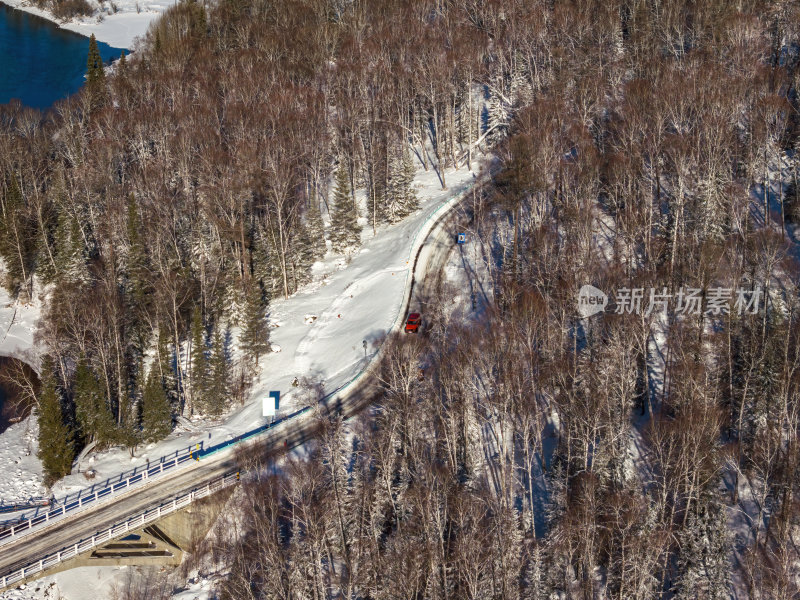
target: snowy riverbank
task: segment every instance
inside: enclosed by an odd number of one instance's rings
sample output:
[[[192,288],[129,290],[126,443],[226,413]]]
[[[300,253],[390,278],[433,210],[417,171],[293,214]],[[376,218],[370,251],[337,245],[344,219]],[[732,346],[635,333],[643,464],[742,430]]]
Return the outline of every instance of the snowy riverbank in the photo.
[[[13,8],[30,13],[55,23],[60,27],[87,36],[94,34],[97,40],[116,48],[133,48],[136,39],[145,35],[150,24],[166,10],[175,3],[175,0],[119,0],[98,2],[97,0],[88,0],[94,11],[92,16],[75,18],[62,22],[57,19],[48,11],[37,8],[30,0],[0,0],[5,4]]]

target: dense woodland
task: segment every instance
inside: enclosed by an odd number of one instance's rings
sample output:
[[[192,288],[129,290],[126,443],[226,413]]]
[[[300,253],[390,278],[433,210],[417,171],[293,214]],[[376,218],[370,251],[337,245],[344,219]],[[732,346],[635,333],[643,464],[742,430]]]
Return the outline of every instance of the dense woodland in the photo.
[[[242,487],[239,520],[211,545],[209,554],[230,571],[219,587],[222,598],[730,598],[795,598],[800,592],[798,556],[800,384],[797,226],[800,216],[797,168],[800,17],[796,3],[781,0],[219,0],[208,5],[182,1],[156,24],[139,50],[107,76],[91,62],[85,90],[44,115],[13,105],[0,108],[1,250],[9,289],[22,298],[47,290],[41,342],[47,348],[38,413],[51,450],[43,458],[52,478],[67,472],[75,451],[86,443],[133,445],[165,435],[175,415],[220,414],[244,390],[266,348],[265,316],[271,298],[288,296],[307,280],[310,264],[324,253],[322,215],[330,215],[329,240],[337,253],[359,244],[357,191],[365,196],[369,226],[396,221],[415,208],[409,180],[415,168],[436,169],[445,188],[445,168],[467,168],[479,146],[497,155],[499,169],[471,207],[496,292],[479,326],[435,315],[427,337],[393,342],[382,372],[383,399],[346,434],[340,421],[328,422],[310,457]],[[764,290],[764,303],[756,313],[664,311],[578,318],[577,291],[587,282],[607,291],[623,288]],[[241,331],[242,360],[232,365],[226,341],[231,327]]]

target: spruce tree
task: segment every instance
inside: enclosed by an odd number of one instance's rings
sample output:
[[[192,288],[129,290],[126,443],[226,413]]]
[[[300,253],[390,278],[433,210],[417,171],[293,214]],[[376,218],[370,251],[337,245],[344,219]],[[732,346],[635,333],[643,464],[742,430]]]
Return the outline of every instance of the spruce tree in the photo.
[[[158,365],[153,365],[150,370],[142,393],[141,414],[142,437],[145,441],[154,442],[162,439],[170,433],[172,428],[172,416],[170,403],[159,373]]]
[[[343,252],[348,248],[360,245],[361,227],[358,223],[358,211],[352,197],[347,170],[342,161],[337,172],[333,211],[331,217],[331,231],[330,236],[334,251]]]
[[[62,477],[70,473],[74,454],[72,434],[64,419],[61,403],[61,395],[57,387],[52,360],[47,356],[43,363],[41,372],[42,376],[40,397],[38,403],[39,445],[38,455],[42,462],[45,475],[45,484],[49,486]]]
[[[680,546],[677,557],[677,575],[674,587],[674,598],[682,600],[692,600],[699,597],[715,600],[721,600],[729,597],[729,542],[727,538],[725,508],[710,488],[703,491],[688,517],[686,526],[678,535]]]
[[[104,390],[94,373],[85,356],[80,357],[74,376],[73,393],[76,419],[87,444],[95,440],[99,446],[104,446],[115,440],[115,422],[106,401]]]
[[[317,199],[315,197],[309,200],[306,215],[306,232],[309,245],[308,250],[312,263],[323,258],[327,250],[324,232],[324,224]]]
[[[127,233],[129,245],[127,268],[128,290],[136,307],[143,308],[147,298],[147,255],[141,235],[141,224],[135,199],[132,194],[128,199],[127,212]]]
[[[489,103],[488,110],[488,127],[490,132],[487,137],[490,143],[495,144],[505,138],[508,132],[509,116],[508,112],[501,98],[498,93],[492,93]],[[502,77],[497,83],[499,88],[502,82]]]
[[[146,322],[151,295],[148,280],[148,259],[144,243],[140,234],[141,224],[135,200],[132,194],[128,199],[127,212],[127,234],[129,243],[126,270],[126,288],[127,294],[124,299],[130,308],[126,311],[126,323],[131,335],[136,354],[141,356],[150,341],[151,329]]]
[[[416,192],[413,186],[415,171],[413,160],[406,147],[399,153],[394,155],[390,162],[390,174],[385,212],[387,221],[394,223],[401,220],[419,208],[419,203]]]
[[[257,229],[254,233],[253,238],[253,246],[251,255],[252,267],[252,274],[255,281],[260,284],[262,288],[268,292],[274,291],[275,287],[275,283],[273,275],[275,265],[270,253],[270,244],[265,234],[261,229]]]
[[[266,305],[263,299],[260,286],[251,278],[246,297],[244,320],[240,341],[245,358],[253,370],[257,368],[260,356],[267,352],[269,348],[269,331],[266,319]]]
[[[59,215],[54,239],[55,253],[55,262],[56,276],[66,283],[83,285],[89,282],[91,278],[88,270],[86,249],[78,220],[67,213],[63,210]]]
[[[29,261],[32,257],[32,252],[35,248],[35,235],[31,235],[25,221],[25,202],[16,177],[11,176],[2,199],[2,206],[0,206],[0,256],[4,260],[8,275],[5,285],[11,293],[16,293],[20,285],[24,283],[30,274]]]
[[[206,396],[208,392],[206,388],[208,379],[207,373],[208,369],[208,362],[206,352],[206,334],[199,305],[197,305],[193,312],[191,332],[192,341],[191,356],[191,395],[193,407],[200,408],[205,406],[206,402]]]
[[[175,360],[168,343],[169,337],[166,326],[160,326],[158,330],[157,339],[157,367],[160,378],[169,402],[171,406],[176,406],[178,397],[177,390],[177,379],[173,367]]]
[[[416,190],[414,187],[414,179],[416,172],[412,156],[407,147],[403,149],[402,166],[402,175],[403,190],[402,201],[404,217],[418,210],[420,206]]]
[[[53,196],[57,198],[56,202],[52,200],[43,204],[40,214],[37,220],[39,224],[35,246],[35,271],[37,275],[44,284],[49,284],[54,282],[56,278],[55,257],[55,234],[58,221],[56,211],[54,207],[57,202],[63,202],[63,179],[59,172],[55,179]]]
[[[397,154],[393,153],[388,162],[389,175],[386,185],[385,197],[379,210],[379,214],[382,220],[390,223],[394,223],[401,220],[403,191],[404,187],[402,179],[403,175],[401,163]]]
[[[96,109],[102,107],[105,103],[107,96],[106,82],[103,61],[102,61],[94,34],[91,34],[87,62],[86,89],[90,96],[91,108]]]
[[[209,368],[210,372],[209,379],[208,395],[206,401],[206,412],[211,415],[216,416],[222,413],[228,401],[229,387],[229,365],[223,336],[219,322],[215,329],[213,339],[213,348]]]

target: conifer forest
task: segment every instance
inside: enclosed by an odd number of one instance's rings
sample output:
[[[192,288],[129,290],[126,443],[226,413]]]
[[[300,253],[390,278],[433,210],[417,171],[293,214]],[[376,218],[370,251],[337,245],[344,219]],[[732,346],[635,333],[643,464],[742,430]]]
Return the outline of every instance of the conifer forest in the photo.
[[[223,600],[794,599],[800,593],[800,4],[787,0],[181,0],[154,23],[135,51],[105,70],[93,43],[84,88],[45,113],[13,103],[0,106],[0,250],[5,288],[17,299],[45,297],[37,344],[44,349],[38,404],[40,456],[51,484],[70,472],[74,457],[87,445],[136,447],[168,436],[179,418],[223,416],[247,399],[253,377],[269,365],[269,307],[310,282],[312,265],[328,253],[348,255],[375,229],[400,222],[419,208],[414,173],[435,170],[442,190],[452,169],[479,168],[486,177],[469,200],[473,234],[481,240],[493,293],[481,316],[464,321],[443,310],[427,315],[426,334],[390,338],[378,374],[380,394],[368,409],[348,420],[319,416],[319,435],[290,456],[242,455],[254,475],[242,481],[215,531],[194,553],[218,566],[215,596]],[[580,314],[579,299],[588,285],[614,299],[599,315]],[[171,598],[163,580],[132,583],[125,598]],[[691,297],[703,310],[686,310]]]

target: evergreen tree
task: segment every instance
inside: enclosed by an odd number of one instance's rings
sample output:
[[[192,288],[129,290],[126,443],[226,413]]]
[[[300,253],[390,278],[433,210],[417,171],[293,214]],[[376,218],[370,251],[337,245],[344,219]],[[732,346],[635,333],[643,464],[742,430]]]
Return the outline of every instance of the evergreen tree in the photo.
[[[678,576],[675,585],[675,599],[692,600],[699,597],[711,600],[722,600],[729,597],[729,546],[726,534],[726,520],[724,508],[710,490],[702,493],[695,507],[689,514],[686,527],[679,535],[680,547],[677,560]]]
[[[385,197],[382,202],[379,212],[382,221],[394,223],[402,219],[403,181],[403,174],[401,160],[397,154],[393,154],[388,161],[388,167],[389,175],[386,184]]]
[[[129,243],[126,270],[126,291],[125,302],[129,305],[129,309],[125,311],[127,324],[136,353],[140,357],[149,343],[151,330],[146,321],[151,296],[148,281],[148,259],[144,244],[140,234],[141,224],[135,200],[132,195],[128,198],[127,213],[127,234]]]
[[[62,211],[59,215],[55,235],[55,268],[57,275],[64,282],[82,285],[87,284],[90,280],[90,275],[87,266],[87,255],[82,233],[77,219]]]
[[[52,360],[46,356],[42,366],[42,383],[38,406],[39,442],[39,450],[38,455],[42,462],[45,475],[45,483],[48,487],[57,480],[70,473],[74,454],[72,434],[69,428],[65,423],[61,403],[61,396],[57,387]]]
[[[30,232],[25,219],[26,210],[25,202],[16,177],[11,176],[2,199],[2,204],[0,212],[0,256],[4,261],[8,274],[8,278],[5,284],[10,293],[16,293],[20,285],[25,283],[30,274],[30,267],[29,263],[35,246],[35,235]]]
[[[53,283],[56,279],[55,256],[55,248],[54,241],[58,220],[54,202],[50,201],[43,204],[38,218],[38,228],[35,246],[35,272],[44,284]],[[53,195],[59,203],[63,201],[63,175],[57,172]]]
[[[176,407],[178,398],[177,389],[177,380],[173,366],[174,362],[174,357],[169,347],[169,336],[166,332],[167,328],[163,326],[159,328],[157,338],[157,366],[159,375],[169,403],[171,407]]]
[[[212,354],[209,366],[210,373],[209,378],[208,395],[206,401],[206,412],[211,415],[216,416],[222,413],[228,401],[229,387],[229,366],[224,339],[221,330],[219,322],[214,332]]]
[[[327,249],[325,241],[324,228],[322,217],[317,199],[315,197],[309,200],[306,215],[306,226],[305,231],[308,242],[308,246],[307,250],[312,264],[316,261],[322,259],[326,253]]]
[[[358,213],[357,208],[351,196],[351,191],[347,169],[342,161],[337,172],[333,211],[331,217],[331,231],[330,236],[335,252],[344,252],[346,249],[360,244],[361,227],[358,223]]]
[[[489,100],[488,113],[488,127],[490,132],[487,137],[489,142],[493,144],[497,143],[505,137],[508,133],[509,115],[501,97],[496,93],[492,93]],[[500,79],[498,86],[503,82]]]
[[[268,292],[272,292],[275,288],[273,276],[273,270],[274,264],[271,258],[269,250],[270,246],[262,230],[259,228],[254,232],[253,239],[253,246],[251,255],[252,267],[252,274],[255,281],[261,285],[262,289]]]
[[[115,426],[114,419],[108,407],[103,388],[95,375],[85,356],[81,356],[74,375],[74,390],[73,395],[76,418],[81,431],[87,443],[96,441],[100,447],[106,445],[115,440]]]
[[[107,97],[107,92],[105,75],[103,61],[102,61],[94,34],[91,34],[87,62],[86,89],[90,96],[91,108],[96,109],[101,107],[105,104]]]
[[[150,370],[142,393],[141,412],[141,418],[142,436],[145,441],[154,442],[163,439],[171,432],[172,424],[172,416],[170,403],[159,373],[158,365],[153,365]]]
[[[241,325],[245,310],[246,304],[246,298],[241,285],[241,279],[238,273],[229,273],[225,279],[227,282],[218,298],[213,309],[213,314],[226,316],[231,324],[235,326]]]
[[[391,222],[392,206],[395,197],[393,193],[393,176],[396,171],[396,162],[386,141],[382,140],[375,153],[374,166],[368,170],[368,175],[371,182],[372,197],[368,205],[367,215],[370,223],[374,228],[378,223]]]
[[[206,403],[205,395],[209,392],[206,388],[208,379],[207,373],[208,369],[208,361],[206,353],[206,334],[199,305],[197,305],[193,312],[191,332],[192,341],[191,356],[191,394],[192,402],[194,407],[203,407]]]
[[[127,231],[129,246],[127,269],[128,291],[132,298],[134,305],[143,309],[148,296],[147,274],[148,270],[146,251],[140,234],[141,224],[135,199],[131,194],[128,201],[127,210]]]
[[[269,331],[266,319],[266,308],[260,287],[255,281],[251,279],[246,297],[244,320],[240,341],[246,360],[254,370],[257,368],[260,356],[269,350]]]
[[[398,216],[404,218],[413,212],[419,209],[419,202],[416,191],[413,184],[416,171],[411,154],[406,146],[403,150],[400,168],[400,174],[398,184],[399,207]]]

